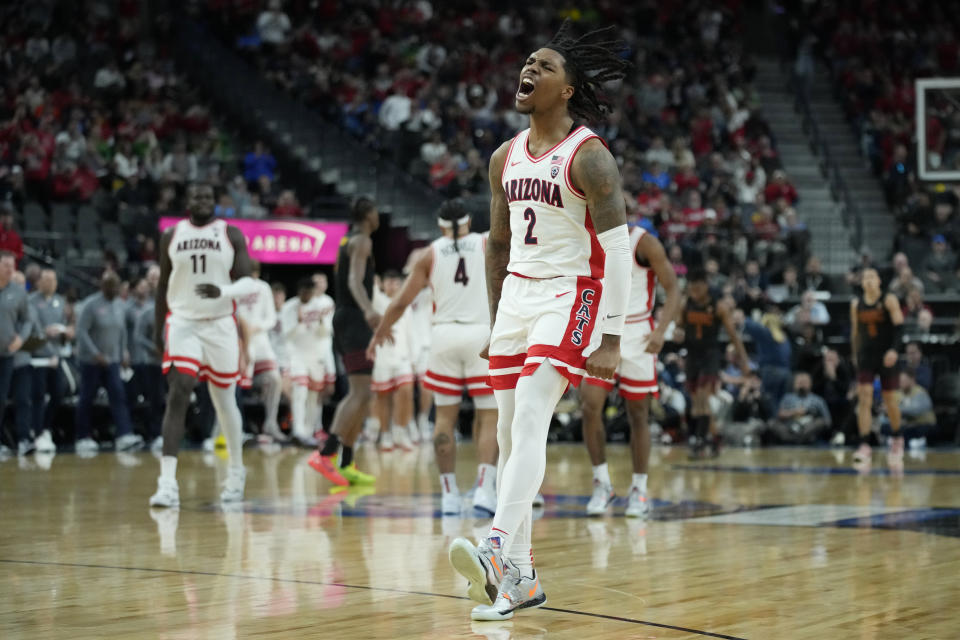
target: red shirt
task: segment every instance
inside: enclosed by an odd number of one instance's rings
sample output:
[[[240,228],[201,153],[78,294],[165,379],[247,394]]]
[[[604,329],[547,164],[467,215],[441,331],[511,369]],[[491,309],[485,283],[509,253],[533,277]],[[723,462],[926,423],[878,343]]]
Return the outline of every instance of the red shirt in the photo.
[[[300,206],[296,204],[291,204],[289,205],[278,205],[273,212],[273,216],[280,217],[294,217],[299,218],[304,216],[304,212]]]
[[[12,229],[7,229],[0,225],[0,250],[4,250],[12,252],[15,256],[18,263],[23,258],[23,243],[18,233]]]
[[[781,198],[786,198],[790,204],[795,204],[797,199],[797,193],[795,188],[789,183],[778,184],[771,183],[766,186],[764,193],[765,199],[767,203],[772,203]]]

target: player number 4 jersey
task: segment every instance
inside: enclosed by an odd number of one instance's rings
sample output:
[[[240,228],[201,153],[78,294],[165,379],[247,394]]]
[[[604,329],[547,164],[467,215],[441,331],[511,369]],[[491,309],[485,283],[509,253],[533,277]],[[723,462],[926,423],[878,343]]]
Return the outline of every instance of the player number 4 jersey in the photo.
[[[230,315],[234,312],[234,302],[229,298],[203,299],[194,293],[197,284],[208,283],[222,287],[230,284],[235,251],[227,235],[227,224],[222,220],[216,220],[201,227],[194,226],[189,220],[180,220],[175,227],[169,248],[169,255],[172,264],[167,293],[167,301],[170,312],[180,318],[197,320],[218,318]]]
[[[458,239],[456,248],[452,238],[442,237],[434,241],[430,246],[433,253],[433,263],[430,278],[434,301],[433,323],[489,324],[489,309],[485,270],[485,236],[477,233],[470,233]]]
[[[502,182],[509,205],[512,238],[508,271],[529,278],[552,278],[566,276],[585,276],[600,280],[603,276],[604,254],[597,239],[584,194],[574,187],[570,173],[575,154],[585,142],[598,136],[588,128],[581,126],[572,131],[565,139],[539,157],[531,156],[528,146],[529,129],[518,134],[511,143],[505,161]]]

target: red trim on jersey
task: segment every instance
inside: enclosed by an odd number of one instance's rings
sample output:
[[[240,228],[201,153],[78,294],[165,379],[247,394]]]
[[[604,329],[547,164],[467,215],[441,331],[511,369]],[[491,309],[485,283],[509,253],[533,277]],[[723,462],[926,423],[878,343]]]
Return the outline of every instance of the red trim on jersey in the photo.
[[[599,242],[588,206],[586,210],[584,224],[590,239],[591,252],[589,262],[591,270],[590,277],[595,280],[604,278],[605,254]]]
[[[504,160],[504,164],[501,173],[501,185],[504,185],[504,179],[506,170],[509,165],[509,162],[512,155],[512,150],[517,140],[521,134],[517,134],[517,135],[513,137],[508,148],[508,152],[506,157]]]
[[[564,177],[567,188],[576,196],[582,199],[586,199],[585,194],[574,186],[570,173],[574,159],[581,146],[588,141],[592,139],[598,139],[606,147],[608,147],[607,143],[600,136],[591,133],[591,134],[578,143],[571,154],[567,162],[564,172]]]
[[[585,376],[583,379],[583,383],[593,386],[599,387],[609,392],[613,389],[615,385],[615,381],[601,379],[590,376]]]
[[[274,361],[255,361],[254,366],[254,375],[258,375],[258,374],[277,369],[277,363]]]
[[[534,157],[529,151],[528,145],[529,139],[529,132],[527,136],[527,140],[523,146],[525,154],[528,160],[534,163],[538,163],[548,156],[559,147],[572,137],[579,133],[581,129],[586,128],[581,125],[572,131],[558,143],[538,157]],[[572,162],[573,153],[569,158]]]

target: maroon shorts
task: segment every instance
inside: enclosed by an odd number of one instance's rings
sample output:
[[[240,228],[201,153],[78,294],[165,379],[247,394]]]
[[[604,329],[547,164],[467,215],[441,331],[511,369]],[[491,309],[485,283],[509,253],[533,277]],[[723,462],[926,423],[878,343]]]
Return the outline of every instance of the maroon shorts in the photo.
[[[857,380],[859,385],[872,385],[875,379],[879,376],[881,384],[881,389],[885,392],[899,390],[899,372],[897,367],[887,367],[881,366],[877,368],[860,368],[857,372]]]

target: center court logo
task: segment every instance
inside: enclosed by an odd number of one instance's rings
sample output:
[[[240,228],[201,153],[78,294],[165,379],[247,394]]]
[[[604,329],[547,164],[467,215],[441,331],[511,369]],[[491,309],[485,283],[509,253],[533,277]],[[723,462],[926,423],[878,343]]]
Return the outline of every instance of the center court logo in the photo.
[[[581,302],[575,317],[576,321],[576,327],[571,334],[571,342],[576,346],[581,346],[583,342],[584,332],[585,328],[590,324],[592,317],[590,307],[592,306],[595,294],[594,289],[584,289],[581,294]]]

